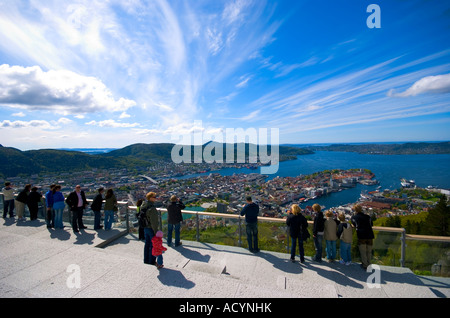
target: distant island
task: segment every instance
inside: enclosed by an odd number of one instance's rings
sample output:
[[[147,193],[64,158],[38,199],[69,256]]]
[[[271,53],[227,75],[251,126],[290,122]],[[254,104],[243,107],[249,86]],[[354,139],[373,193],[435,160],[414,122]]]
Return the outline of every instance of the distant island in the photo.
[[[389,144],[334,144],[326,146],[309,146],[305,148],[314,151],[329,151],[352,152],[356,152],[362,154],[398,155],[436,154],[450,154],[450,142],[439,142],[435,143],[423,142],[407,142],[409,143]]]

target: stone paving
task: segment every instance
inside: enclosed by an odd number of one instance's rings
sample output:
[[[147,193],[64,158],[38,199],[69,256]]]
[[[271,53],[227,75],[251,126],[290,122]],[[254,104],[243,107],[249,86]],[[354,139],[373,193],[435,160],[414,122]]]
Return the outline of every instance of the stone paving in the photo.
[[[304,264],[290,262],[288,254],[264,251],[254,254],[242,248],[187,241],[181,247],[169,248],[164,255],[164,268],[159,270],[153,266],[142,264],[144,243],[131,234],[127,234],[117,229],[108,231],[87,229],[75,235],[68,226],[63,230],[47,229],[43,221],[16,222],[10,219],[2,219],[0,226],[0,298],[44,297],[85,298],[284,298],[439,298],[450,297],[450,279],[414,275],[408,268],[380,266],[380,272],[364,272],[358,264],[347,266],[338,263],[316,262],[307,257]]]

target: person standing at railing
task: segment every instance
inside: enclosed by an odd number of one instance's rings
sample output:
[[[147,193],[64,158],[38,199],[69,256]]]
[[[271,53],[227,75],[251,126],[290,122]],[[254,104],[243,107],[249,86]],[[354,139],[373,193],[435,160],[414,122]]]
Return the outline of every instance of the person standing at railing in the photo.
[[[249,251],[253,253],[256,253],[260,251],[258,247],[258,225],[257,220],[259,213],[259,206],[253,202],[251,196],[246,197],[246,204],[240,213],[241,217],[245,215],[246,227],[247,239]]]
[[[306,236],[305,230],[307,233],[308,224],[306,218],[302,215],[300,207],[295,203],[288,212],[288,215],[286,221],[286,225],[289,226],[289,233],[291,237],[291,261],[295,262],[296,243],[298,241],[300,260],[301,264],[305,262],[304,255],[304,250],[303,241]]]
[[[361,265],[364,270],[371,264],[372,250],[374,235],[372,227],[373,226],[371,217],[363,213],[361,205],[356,205],[353,207],[355,214],[351,218],[352,225],[356,227],[356,231],[358,239],[358,247],[360,252],[361,260],[362,264]]]
[[[54,226],[54,222],[55,216],[53,208],[53,191],[56,185],[52,184],[50,187],[49,191],[47,191],[45,195],[46,211],[46,218],[47,228],[53,228]]]
[[[30,214],[30,220],[36,220],[38,215],[39,203],[40,203],[42,198],[42,194],[36,190],[38,190],[38,188],[36,187],[32,187],[27,199],[27,204]]]
[[[53,189],[53,195],[52,193],[53,200],[54,222],[54,227],[57,229],[62,229],[64,228],[63,221],[63,213],[65,206],[65,200],[64,196],[61,192],[61,187],[60,185],[56,185]]]
[[[168,216],[168,227],[167,242],[168,246],[172,246],[172,234],[175,229],[175,247],[182,245],[182,242],[180,242],[180,232],[181,222],[183,221],[182,212],[181,212],[185,207],[181,200],[174,195],[169,198],[171,203],[167,206]]]
[[[319,262],[323,261],[322,260],[322,246],[324,231],[324,218],[323,213],[321,210],[321,206],[317,203],[312,206],[313,210],[315,213],[313,227],[313,236],[316,253],[312,260]]]
[[[111,229],[114,218],[114,213],[118,211],[117,202],[117,200],[114,194],[113,189],[108,189],[106,194],[105,197],[105,201],[104,212],[105,210],[104,228],[105,230],[109,230]]]
[[[10,218],[14,218],[14,210],[15,206],[14,201],[15,201],[14,196],[14,188],[12,187],[10,182],[5,182],[5,186],[2,190],[3,194],[3,205],[4,209],[3,214],[3,218],[6,218],[9,211],[9,214]]]
[[[336,252],[337,230],[338,222],[337,220],[333,218],[333,212],[329,211],[326,211],[325,215],[326,219],[324,223],[324,238],[326,242],[326,249],[327,259],[329,263],[335,262],[334,261],[336,257]]]
[[[84,209],[85,209],[88,203],[86,199],[85,193],[81,190],[81,186],[77,185],[74,191],[70,193],[66,200],[66,202],[70,208],[72,212],[72,228],[75,233],[79,233],[79,229],[84,229],[88,227],[84,226],[82,218]]]
[[[102,195],[104,191],[104,190],[103,186],[97,190],[98,192],[96,196],[95,196],[91,205],[91,208],[94,213],[94,230],[102,229],[103,227],[104,226],[100,225],[101,219],[101,212],[103,201],[103,197]]]
[[[17,213],[18,221],[26,221],[26,219],[24,216],[25,206],[27,202],[28,198],[28,195],[31,189],[31,184],[27,184],[23,190],[19,193],[15,201],[15,204]]]
[[[155,202],[157,201],[156,192],[149,192],[146,196],[147,201],[142,204],[140,211],[145,214],[146,217],[144,219],[146,223],[144,226],[145,243],[144,246],[144,263],[151,265],[156,265],[156,258],[152,254],[153,245],[152,244],[152,239],[155,234],[159,229],[159,222],[158,213],[155,206]]]
[[[340,264],[351,265],[351,245],[353,238],[353,230],[351,225],[346,220],[344,212],[339,212],[338,218],[340,222],[338,228],[337,235],[340,240],[340,255],[342,259],[340,260]]]

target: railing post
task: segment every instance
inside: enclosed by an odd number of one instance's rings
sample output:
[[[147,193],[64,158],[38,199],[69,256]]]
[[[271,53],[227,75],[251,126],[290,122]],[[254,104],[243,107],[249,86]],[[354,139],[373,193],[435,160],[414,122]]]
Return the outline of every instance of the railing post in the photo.
[[[2,213],[4,213],[5,206],[4,197],[3,193],[0,194],[1,198],[2,206],[3,210],[2,208]]]
[[[128,204],[126,204],[126,225],[127,233],[130,233],[129,216],[129,211]]]
[[[288,253],[291,251],[289,250],[290,244],[289,240],[290,236],[289,231],[289,227],[286,227],[286,233],[287,249],[287,253]]]
[[[200,240],[199,225],[199,216],[197,211],[196,216],[196,237],[198,243]]]
[[[405,267],[406,247],[406,231],[403,227],[401,235],[401,254],[400,265],[401,267]]]
[[[242,219],[240,215],[239,214],[239,219],[238,217],[239,223],[239,232],[238,230],[239,234],[238,245],[240,247],[242,247],[242,240],[241,225],[241,221]]]

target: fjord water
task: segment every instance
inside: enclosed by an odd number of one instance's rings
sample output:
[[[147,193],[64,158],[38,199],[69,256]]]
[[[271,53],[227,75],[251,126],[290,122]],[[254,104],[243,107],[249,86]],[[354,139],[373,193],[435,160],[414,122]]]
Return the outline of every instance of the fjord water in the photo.
[[[375,186],[366,186],[359,184],[354,188],[347,189],[340,192],[330,194],[303,204],[303,206],[318,203],[328,208],[354,202],[358,200],[362,191],[372,191],[381,185],[381,190],[386,189],[397,189],[401,187],[400,180],[402,178],[415,180],[417,186],[422,187],[426,187],[430,185],[446,189],[450,189],[450,154],[445,154],[435,155],[431,154],[421,155],[381,155],[361,154],[350,152],[317,151],[313,154],[297,156],[297,160],[285,161],[280,163],[278,173],[269,176],[268,181],[278,176],[282,177],[306,175],[325,170],[338,169],[343,169],[362,168],[371,170],[380,184]],[[224,175],[231,175],[235,173],[251,173],[260,172],[259,170],[241,169],[230,168],[221,170],[215,172]],[[184,177],[192,177],[202,175],[208,175],[209,173],[204,174],[198,174]]]
[[[310,155],[298,156],[297,160],[289,161],[280,163],[280,168],[277,174],[279,177],[304,175],[329,169],[342,169],[363,168],[371,170],[380,184],[375,186],[366,186],[359,184],[354,188],[349,189],[313,200],[306,203],[309,205],[316,203],[329,207],[338,206],[343,204],[356,202],[359,198],[361,191],[372,191],[381,185],[381,190],[386,189],[396,189],[401,187],[400,180],[402,178],[415,180],[417,187],[435,186],[439,188],[450,189],[450,155],[446,154],[434,155],[430,154],[424,155],[379,155],[361,154],[350,152],[317,151],[315,154]]]

